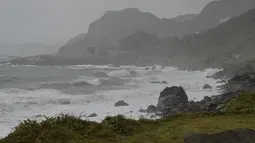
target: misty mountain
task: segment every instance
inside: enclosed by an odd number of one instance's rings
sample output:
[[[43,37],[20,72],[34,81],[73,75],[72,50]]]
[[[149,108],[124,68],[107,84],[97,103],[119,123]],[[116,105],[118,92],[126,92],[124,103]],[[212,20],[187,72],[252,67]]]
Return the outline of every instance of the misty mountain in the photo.
[[[163,47],[162,40],[157,37],[156,34],[147,33],[143,31],[138,31],[120,40],[120,48],[125,51],[130,52],[134,52],[141,56],[163,56],[166,52],[164,48]]]
[[[147,32],[154,33],[155,33],[161,38],[165,38],[171,36],[180,36],[193,33],[197,33],[209,30],[209,29],[217,27],[217,26],[225,20],[236,16],[242,14],[255,7],[255,1],[253,0],[216,0],[218,1],[213,1],[206,5],[202,10],[200,14],[188,21],[180,22],[176,23],[171,19],[167,20],[165,19],[160,22],[156,25],[147,30]]]
[[[68,41],[65,45],[66,45],[66,46],[76,42],[84,38],[85,38],[86,34],[87,33],[83,33],[79,35],[75,37],[74,37],[69,40]]]
[[[199,15],[189,15],[181,16],[171,19],[160,19],[150,13],[142,12],[137,9],[133,8],[125,9],[121,11],[109,11],[104,14],[101,18],[90,24],[89,28],[88,33],[77,37],[70,41],[64,46],[60,49],[57,55],[65,57],[80,57],[86,55],[88,47],[104,48],[119,47],[119,41],[124,38],[138,31],[143,31],[147,33],[157,34],[156,35],[158,38],[163,39],[170,36],[177,36],[184,35],[192,33],[205,31],[209,29],[217,27],[223,21],[227,19],[238,15],[248,11],[250,9],[255,7],[255,0],[221,0],[219,1],[214,1],[205,6]]]
[[[58,52],[59,48],[60,45],[61,47],[61,44],[54,44],[50,45],[39,43],[26,43],[24,44],[0,44],[0,55],[3,56],[15,56],[22,57],[34,55],[41,54],[56,54]]]
[[[254,60],[254,56],[255,48],[254,50],[255,42],[255,8],[246,13],[233,18],[224,23],[221,24],[217,27],[201,33],[199,34],[192,34],[181,37],[170,37],[166,40],[168,41],[169,54],[174,65],[188,67],[196,67],[200,66],[205,67],[205,66],[212,67],[220,67],[225,64],[229,64],[241,62],[244,62],[248,60]]]
[[[187,14],[183,15],[180,15],[171,19],[172,20],[176,22],[182,22],[189,21],[193,19],[199,15],[197,14]]]
[[[220,22],[221,24],[221,20],[228,18],[234,17],[244,13],[251,9],[255,8],[255,1],[253,0],[216,0],[218,1],[213,1],[211,2],[207,5],[205,7],[197,17],[190,22],[190,25],[197,31],[202,31],[210,29],[214,27],[217,27]]]
[[[71,43],[73,44],[68,44],[62,47],[59,52],[58,55],[70,57],[68,56],[81,56],[86,52],[86,48],[91,46],[99,48],[103,47],[105,48],[114,47],[119,45],[118,41],[122,38],[123,38],[140,30],[145,30],[150,27],[151,27],[160,21],[160,19],[153,15],[154,14],[142,12],[137,9],[133,8],[128,8],[130,9],[125,9],[121,11],[109,11],[104,14],[100,19],[90,24],[88,32],[82,39],[76,38],[74,39],[79,39],[78,41]]]

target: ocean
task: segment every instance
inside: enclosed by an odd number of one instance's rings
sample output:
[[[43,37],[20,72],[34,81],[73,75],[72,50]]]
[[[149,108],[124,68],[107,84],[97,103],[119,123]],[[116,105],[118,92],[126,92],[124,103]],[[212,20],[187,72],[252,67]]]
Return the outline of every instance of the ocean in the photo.
[[[113,67],[109,65],[96,66],[92,65],[68,66],[41,67],[39,66],[20,66],[2,65],[0,68],[0,136],[4,138],[19,122],[29,118],[40,120],[47,116],[54,116],[61,113],[76,115],[88,120],[98,121],[99,122],[107,116],[112,116],[121,114],[127,117],[137,119],[141,117],[149,118],[149,115],[139,112],[140,109],[145,109],[150,105],[156,105],[160,93],[164,88],[172,86],[182,86],[185,90],[190,100],[199,101],[205,96],[210,96],[218,94],[217,84],[217,80],[206,78],[219,70],[215,69],[210,69],[203,71],[181,71],[173,67],[166,67],[156,66],[147,67],[127,66]],[[129,106],[123,107],[115,107],[114,105],[118,100],[123,100],[129,104]],[[210,90],[203,90],[204,84],[209,84],[214,88]],[[169,84],[153,84],[152,81],[167,81]],[[92,118],[85,117],[95,112],[99,116]]]

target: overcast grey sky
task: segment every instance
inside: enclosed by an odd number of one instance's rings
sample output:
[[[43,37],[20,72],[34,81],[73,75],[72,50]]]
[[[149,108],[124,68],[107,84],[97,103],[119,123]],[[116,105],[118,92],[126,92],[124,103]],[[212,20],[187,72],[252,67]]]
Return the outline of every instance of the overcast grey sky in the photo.
[[[0,43],[16,43],[39,42],[47,43],[49,44],[61,42],[65,42],[69,39],[81,33],[87,32],[89,23],[97,19],[104,14],[105,11],[110,10],[119,10],[126,8],[134,7],[146,12],[150,12],[161,18],[170,18],[181,14],[190,13],[199,13],[204,6],[211,0],[0,0]]]

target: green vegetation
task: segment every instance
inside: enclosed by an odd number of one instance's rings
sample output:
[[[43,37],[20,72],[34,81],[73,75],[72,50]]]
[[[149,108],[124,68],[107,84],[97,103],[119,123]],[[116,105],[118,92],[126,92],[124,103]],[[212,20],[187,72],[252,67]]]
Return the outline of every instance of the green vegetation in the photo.
[[[255,93],[246,93],[242,94],[238,96],[236,96],[233,100],[228,103],[224,110],[224,111],[229,112],[254,112],[255,110]]]
[[[137,121],[131,119],[127,119],[122,116],[111,117],[107,117],[100,123],[82,120],[80,118],[68,115],[61,115],[54,117],[48,118],[42,122],[38,122],[33,120],[28,120],[24,121],[17,126],[12,133],[0,141],[0,143],[173,143],[182,143],[185,134],[191,132],[211,133],[224,131],[225,130],[240,128],[246,128],[255,129],[255,103],[255,94],[246,93],[235,98],[227,104],[226,109],[227,112],[221,113],[199,113],[181,114],[163,119],[155,120],[156,121],[142,119]]]

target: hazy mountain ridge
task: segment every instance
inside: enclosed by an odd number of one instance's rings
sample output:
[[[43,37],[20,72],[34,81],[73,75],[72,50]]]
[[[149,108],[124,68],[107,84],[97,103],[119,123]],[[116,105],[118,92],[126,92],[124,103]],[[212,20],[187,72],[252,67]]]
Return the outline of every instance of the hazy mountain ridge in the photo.
[[[172,60],[175,64],[179,66],[194,67],[204,66],[211,67],[219,67],[225,64],[230,64],[239,62],[243,62],[247,60],[254,59],[255,32],[255,8],[246,13],[239,16],[233,18],[217,27],[205,32],[198,34],[193,34],[182,37],[177,38],[169,38],[168,43],[169,53]]]
[[[58,54],[59,55],[61,56],[72,57],[82,56],[86,52],[86,48],[90,47],[91,46],[99,48],[106,48],[119,46],[119,40],[139,30],[144,30],[147,28],[151,27],[157,23],[160,19],[150,13],[142,12],[137,9],[131,8],[127,9],[125,9],[121,11],[109,11],[107,12],[99,19],[90,24],[88,32],[82,39],[77,38],[75,39],[79,39],[78,41],[74,42],[71,44],[66,45],[61,48]]]
[[[183,22],[191,20],[198,16],[198,14],[186,14],[184,15],[179,15],[171,19],[172,20],[176,22]]]
[[[212,28],[216,27],[221,23],[221,19],[238,15],[243,13],[255,6],[255,0],[222,0],[220,1],[214,1],[210,3],[203,9],[199,15],[188,15],[184,16],[188,21],[183,20],[183,16],[170,19],[160,19],[150,13],[144,12],[139,11],[138,9],[132,8],[125,9],[121,11],[109,11],[104,14],[101,18],[90,24],[89,29],[87,34],[83,34],[75,38],[69,42],[59,50],[58,55],[68,57],[80,57],[86,55],[86,49],[91,46],[99,48],[119,47],[119,40],[138,31],[143,31],[148,33],[152,33],[156,34],[159,38],[163,39],[169,36],[177,36],[189,34],[191,33],[205,31]],[[182,20],[178,20],[180,17]]]

